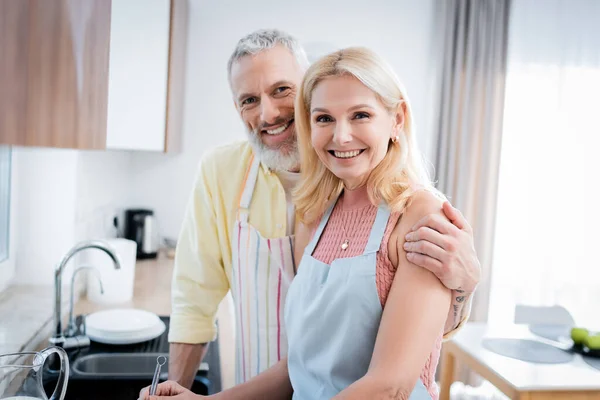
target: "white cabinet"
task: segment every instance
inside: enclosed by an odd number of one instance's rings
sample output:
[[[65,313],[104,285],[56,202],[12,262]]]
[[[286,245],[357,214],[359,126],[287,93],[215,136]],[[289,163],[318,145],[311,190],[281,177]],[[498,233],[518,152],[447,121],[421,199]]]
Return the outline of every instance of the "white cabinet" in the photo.
[[[106,149],[115,149],[157,151],[164,151],[165,147],[167,110],[170,22],[171,0],[112,0],[110,35],[107,128]]]
[[[182,85],[185,57],[187,18],[186,0],[112,0],[110,39],[106,149],[136,150],[164,152],[177,150],[181,127],[182,103]]]

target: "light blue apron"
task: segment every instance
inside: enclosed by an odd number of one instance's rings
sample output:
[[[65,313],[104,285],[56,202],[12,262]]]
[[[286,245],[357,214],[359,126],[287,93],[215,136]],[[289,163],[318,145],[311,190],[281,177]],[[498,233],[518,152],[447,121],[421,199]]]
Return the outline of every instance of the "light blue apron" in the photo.
[[[311,241],[306,248],[296,275],[289,289],[285,307],[285,320],[288,339],[288,366],[291,383],[294,390],[293,400],[313,400],[330,399],[366,374],[369,368],[382,313],[382,309],[376,285],[376,256],[382,241],[390,213],[386,205],[379,206],[364,253],[356,257],[336,259],[329,265],[311,257],[334,207],[334,203],[324,215]],[[432,399],[420,379],[409,398],[416,400]]]

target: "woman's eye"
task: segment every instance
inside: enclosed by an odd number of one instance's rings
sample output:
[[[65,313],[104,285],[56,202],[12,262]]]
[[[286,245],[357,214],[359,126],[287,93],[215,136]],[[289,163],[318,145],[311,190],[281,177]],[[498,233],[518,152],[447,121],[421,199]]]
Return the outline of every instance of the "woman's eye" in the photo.
[[[367,113],[363,112],[359,112],[354,115],[355,120],[356,119],[361,119],[368,118],[371,116]]]
[[[316,118],[316,122],[324,123],[333,121],[332,120],[331,117],[330,117],[326,115],[321,115]]]

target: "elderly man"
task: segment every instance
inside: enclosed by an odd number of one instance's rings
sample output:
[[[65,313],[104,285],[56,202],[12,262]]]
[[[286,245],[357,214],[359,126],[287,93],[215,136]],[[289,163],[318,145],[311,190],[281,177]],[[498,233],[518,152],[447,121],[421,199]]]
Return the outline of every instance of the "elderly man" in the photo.
[[[248,35],[239,41],[228,63],[228,76],[235,106],[248,129],[248,140],[215,149],[203,158],[187,210],[176,251],[171,320],[169,336],[170,350],[169,378],[189,388],[210,341],[216,337],[215,317],[218,305],[230,289],[234,298],[236,329],[236,381],[241,384],[273,365],[286,356],[287,344],[282,312],[288,288],[296,270],[293,248],[295,214],[290,192],[298,180],[300,167],[294,124],[294,102],[297,90],[308,63],[304,51],[294,38],[278,30],[261,30]],[[447,221],[431,216],[418,223],[406,238],[409,261],[432,271],[454,294],[446,325],[447,335],[455,332],[468,317],[471,296],[479,279],[479,263],[474,250],[471,228],[461,214],[449,204],[444,204]]]

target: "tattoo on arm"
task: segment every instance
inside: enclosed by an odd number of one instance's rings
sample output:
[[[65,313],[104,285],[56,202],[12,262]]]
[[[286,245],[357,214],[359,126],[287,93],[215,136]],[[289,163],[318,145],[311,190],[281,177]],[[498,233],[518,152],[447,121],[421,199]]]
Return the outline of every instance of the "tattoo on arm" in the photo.
[[[447,320],[447,325],[445,326],[446,334],[456,329],[460,324],[464,318],[468,314],[471,307],[471,300],[472,294],[468,293],[464,290],[459,287],[459,288],[453,290],[451,300],[452,298],[452,307],[449,311],[449,314]]]
[[[466,305],[465,301],[468,297],[464,294],[464,290],[460,289],[456,289],[456,292],[460,294],[454,298],[453,308],[454,318],[453,329],[455,329],[460,323],[463,317],[465,310]]]

